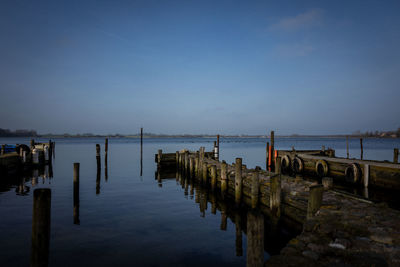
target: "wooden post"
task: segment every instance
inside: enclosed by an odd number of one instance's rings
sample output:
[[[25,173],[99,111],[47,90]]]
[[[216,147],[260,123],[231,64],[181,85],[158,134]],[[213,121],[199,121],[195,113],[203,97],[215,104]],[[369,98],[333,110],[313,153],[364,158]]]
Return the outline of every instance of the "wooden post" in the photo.
[[[346,136],[346,149],[347,159],[349,159],[349,138],[350,137]]]
[[[282,158],[278,157],[277,156],[276,161],[275,173],[280,174],[281,174],[281,159]]]
[[[278,175],[272,176],[270,179],[270,207],[272,214],[276,216],[276,217],[280,217],[281,196],[281,178],[280,174]]]
[[[264,216],[258,211],[252,210],[247,213],[247,266],[258,267],[264,267]]]
[[[105,152],[107,155],[108,151],[108,138],[105,138]]]
[[[251,193],[251,205],[254,210],[256,208],[258,204],[259,192],[259,177],[257,169],[253,174],[252,176]]]
[[[267,142],[266,151],[266,169],[268,172],[269,168],[269,151],[270,147],[269,142]]]
[[[364,167],[364,173],[363,184],[365,188],[367,188],[369,183],[369,178],[370,174],[369,176],[370,169],[369,164],[365,164]]]
[[[312,218],[319,209],[322,203],[323,197],[324,188],[323,185],[319,184],[319,185],[310,186],[309,190],[309,195],[307,213],[307,219],[308,219]]]
[[[162,155],[162,151],[160,148],[158,151],[158,163],[160,166],[161,163]]]
[[[398,148],[394,148],[394,154],[393,161],[394,163],[398,163],[399,149]]]
[[[228,182],[227,177],[227,165],[225,161],[222,161],[221,166],[221,191],[222,195],[226,195],[225,194],[227,190],[227,186]]]
[[[141,152],[141,156],[143,152],[143,127],[141,127],[141,135],[140,140]]]
[[[194,167],[194,177],[196,177],[199,171],[199,152],[196,152],[195,156]]]
[[[220,140],[219,142],[220,138],[220,135],[217,135],[217,158],[215,159],[219,160],[220,150]]]
[[[236,256],[242,256],[243,254],[242,234],[241,223],[241,217],[239,212],[238,210],[235,214],[235,219],[236,237],[235,241],[236,249]]]
[[[179,151],[176,151],[176,170],[178,170],[179,166]]]
[[[49,246],[50,235],[51,213],[51,190],[47,188],[43,189],[34,189],[33,204],[32,229],[31,259],[30,257],[31,266],[48,266]]]
[[[211,168],[211,187],[212,191],[215,191],[217,183],[217,170],[216,165],[212,165]]]
[[[100,181],[101,175],[101,168],[98,167],[97,169],[96,184],[96,195],[100,194],[100,189],[101,179]]]
[[[360,157],[362,161],[363,159],[363,140],[364,139],[360,138],[360,144],[361,152],[361,156]]]
[[[206,162],[204,162],[202,168],[202,179],[204,184],[207,184],[208,174],[208,170]]]
[[[184,172],[186,176],[189,171],[189,163],[190,165],[189,160],[189,152],[187,151],[186,150],[184,155],[185,159],[185,163]]]
[[[79,213],[79,209],[80,205],[79,200],[79,174],[80,164],[78,163],[74,163],[73,166],[74,167],[73,172],[73,223],[78,225],[80,224]]]
[[[214,145],[213,148],[214,156],[213,154],[215,160],[216,158],[217,160],[218,155],[217,154],[217,150],[218,152],[216,141],[214,141]]]
[[[189,162],[189,177],[193,177],[194,169],[194,158],[192,157],[190,157]]]
[[[274,171],[275,169],[275,164],[274,157],[275,155],[274,151],[275,153],[274,146],[274,131],[271,131],[271,137],[270,135],[271,141],[270,139],[271,143],[270,148],[271,152],[269,156],[271,158],[270,163],[270,167],[271,171]]]
[[[101,168],[100,155],[100,145],[98,144],[96,144],[96,155],[97,165],[97,169],[100,169]]]
[[[236,204],[240,204],[242,195],[242,158],[236,158],[235,169],[235,200]]]

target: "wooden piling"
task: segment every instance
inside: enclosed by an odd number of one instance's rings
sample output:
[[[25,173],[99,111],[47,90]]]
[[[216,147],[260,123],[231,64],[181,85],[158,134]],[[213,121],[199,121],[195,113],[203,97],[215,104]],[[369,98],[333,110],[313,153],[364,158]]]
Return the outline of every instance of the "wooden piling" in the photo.
[[[272,176],[270,179],[270,207],[271,213],[275,216],[279,218],[281,213],[281,176],[280,174],[278,175]]]
[[[47,189],[35,189],[34,191],[32,225],[32,233],[31,256],[30,261],[32,266],[48,266],[49,246],[50,235],[51,213],[51,190],[46,188]]]
[[[217,135],[217,158],[215,159],[219,160],[220,150],[220,135]]]
[[[108,151],[108,138],[105,138],[105,152],[107,155]]]
[[[364,139],[360,138],[360,153],[361,151],[360,159],[363,160],[363,140]]]
[[[274,142],[274,131],[271,131],[270,138],[271,139],[270,142],[271,142],[270,149],[271,152],[269,156],[271,160],[270,161],[270,167],[271,171],[274,171],[275,169],[275,160],[274,155],[275,157]]]
[[[269,142],[267,142],[266,149],[266,169],[268,172],[269,168],[269,151],[270,147]]]
[[[184,172],[186,176],[189,171],[189,152],[187,151],[186,150],[184,156],[185,160],[184,158],[185,161]]]
[[[349,138],[350,137],[346,136],[346,149],[347,159],[349,159]]]
[[[394,148],[394,154],[393,161],[394,163],[398,163],[399,149],[398,148]]]
[[[218,155],[217,154],[217,150],[218,152],[216,141],[214,141],[213,148],[214,156],[213,154],[214,159],[217,159]]]
[[[210,170],[211,176],[211,187],[212,191],[215,191],[217,183],[217,169],[216,165],[212,165],[211,168],[211,172]]]
[[[225,161],[222,161],[221,166],[221,191],[222,195],[226,195],[225,194],[227,190],[227,186],[228,182],[227,177],[227,165]]]
[[[176,168],[178,171],[179,165],[179,151],[176,151]]]
[[[258,211],[252,210],[247,213],[247,266],[258,267],[264,267],[264,216]]]
[[[190,157],[189,162],[189,177],[193,177],[195,160],[193,157]]]
[[[253,209],[257,207],[258,203],[259,195],[259,176],[258,171],[255,171],[252,176],[251,193],[251,205]]]
[[[309,195],[307,211],[307,219],[308,219],[312,218],[319,209],[322,203],[324,189],[323,185],[319,185],[321,184],[318,185],[310,186],[309,190]]]
[[[235,169],[235,200],[236,204],[240,204],[242,195],[242,158],[236,158]]]
[[[161,164],[162,155],[162,151],[160,148],[158,151],[158,164]]]
[[[140,141],[141,155],[143,152],[143,127],[141,127]]]
[[[79,209],[80,205],[79,200],[79,175],[80,163],[74,163],[73,166],[74,167],[73,172],[73,223],[78,225],[80,224],[79,213]]]
[[[364,170],[363,175],[364,173],[363,182],[364,188],[367,188],[369,184],[370,168],[369,164],[365,164],[364,166]]]
[[[204,184],[207,184],[208,174],[208,168],[206,163],[204,161],[202,168],[202,180]]]
[[[277,156],[276,161],[275,173],[280,174],[281,174],[281,159],[282,158],[278,157]]]
[[[97,165],[97,169],[100,169],[101,168],[100,155],[100,145],[98,144],[96,144],[96,155]]]

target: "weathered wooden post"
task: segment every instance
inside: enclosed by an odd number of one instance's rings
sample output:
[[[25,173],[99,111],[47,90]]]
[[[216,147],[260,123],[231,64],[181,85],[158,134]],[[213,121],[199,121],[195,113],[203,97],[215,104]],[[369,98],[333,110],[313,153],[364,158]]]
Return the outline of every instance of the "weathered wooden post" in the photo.
[[[73,219],[74,217],[73,223],[78,225],[80,224],[79,213],[79,205],[80,207],[79,198],[79,174],[80,164],[78,163],[74,163],[73,165],[74,169],[73,170]]]
[[[205,185],[207,184],[208,174],[208,170],[207,163],[205,162],[203,162],[202,171],[202,180]]]
[[[266,151],[266,170],[269,171],[269,151],[270,147],[269,142],[267,142]]]
[[[242,234],[241,223],[241,217],[239,212],[238,210],[235,214],[235,219],[236,237],[235,241],[236,249],[236,256],[242,256],[243,254]]]
[[[100,190],[101,182],[100,177],[101,179],[101,168],[97,168],[96,183],[96,195],[100,194]]]
[[[276,161],[275,173],[280,174],[281,174],[281,159],[282,158],[278,157],[277,156]]]
[[[220,135],[217,135],[217,158],[215,159],[219,160],[220,150]]]
[[[184,172],[186,176],[189,171],[189,152],[187,151],[185,151],[184,158],[185,161]]]
[[[162,164],[161,163],[162,157],[162,151],[160,148],[158,151],[158,165]]]
[[[195,161],[193,157],[190,157],[189,162],[189,177],[193,177],[194,169],[194,161]]]
[[[200,147],[199,165],[198,172],[198,176],[201,177],[202,177],[202,172],[203,168],[202,170],[203,163],[205,156],[205,147]]]
[[[105,152],[107,155],[108,151],[108,138],[105,138]]]
[[[307,213],[307,219],[308,219],[312,218],[319,209],[322,203],[323,197],[324,188],[323,185],[319,185],[310,186],[309,190],[309,195]]]
[[[176,170],[178,170],[179,166],[179,151],[176,151],[175,158],[176,156]]]
[[[393,161],[394,163],[398,163],[398,162],[399,149],[398,148],[394,148],[394,154]]]
[[[370,169],[370,168],[369,164],[365,164],[364,167],[364,173],[363,182],[364,188],[367,188],[369,183],[369,179],[370,173],[369,175]]]
[[[242,195],[242,158],[236,158],[235,169],[235,200],[236,204],[240,204]]]
[[[360,138],[360,144],[361,154],[360,159],[363,160],[363,140],[364,139]]]
[[[256,208],[258,204],[259,192],[259,177],[257,169],[253,174],[252,176],[251,193],[251,205],[254,210]]]
[[[346,136],[346,149],[347,159],[349,159],[349,136]]]
[[[274,147],[274,131],[271,131],[270,137],[271,141],[270,150],[271,153],[269,153],[270,163],[270,167],[271,171],[274,171],[275,169],[275,161],[274,156],[275,152]]]
[[[31,262],[31,266],[48,266],[49,245],[50,235],[51,213],[51,190],[47,188],[43,189],[35,189],[34,191],[32,225],[32,237],[31,256],[30,260]]]
[[[273,215],[277,216],[275,217],[280,217],[280,213],[281,213],[280,209],[281,205],[281,175],[279,174],[280,175],[275,175],[270,178],[270,209]]]
[[[252,210],[247,213],[247,266],[260,267],[264,266],[264,216],[258,211]]]
[[[199,154],[199,151],[197,151],[195,155],[194,170],[194,176],[196,177],[198,175],[199,169],[199,159],[200,161],[199,156],[200,158]]]
[[[212,191],[215,191],[217,183],[217,170],[216,165],[212,165],[211,168],[211,172],[210,170],[211,176],[211,187]]]
[[[97,169],[100,169],[101,168],[100,155],[100,145],[98,144],[96,144],[96,155],[97,165]]]
[[[227,165],[225,161],[222,161],[221,166],[221,191],[222,195],[226,195],[225,194],[227,190],[228,179],[227,176]]]
[[[140,139],[140,143],[141,155],[143,154],[143,127],[141,127]]]

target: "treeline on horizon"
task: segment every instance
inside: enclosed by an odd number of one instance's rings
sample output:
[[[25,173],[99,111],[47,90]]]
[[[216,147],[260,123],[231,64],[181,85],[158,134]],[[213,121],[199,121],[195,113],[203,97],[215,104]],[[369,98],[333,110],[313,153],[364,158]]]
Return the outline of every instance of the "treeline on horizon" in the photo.
[[[106,134],[108,135],[100,134],[87,133],[79,134],[71,134],[67,133],[61,134],[54,134],[50,133],[44,134],[39,134],[34,130],[24,130],[26,129],[12,131],[12,130],[0,128],[0,137],[68,137],[112,137],[116,138],[131,137],[131,138],[140,137],[140,133],[134,134]],[[396,130],[392,131],[369,131],[365,132],[357,131],[353,133],[348,135],[344,134],[328,135],[311,135],[301,134],[283,135],[280,137],[316,137],[320,136],[333,137],[343,137],[347,136],[352,137],[368,137],[391,138],[400,138],[400,127]],[[161,134],[147,133],[143,133],[144,137],[165,137],[176,138],[183,137],[215,137],[215,134]],[[240,135],[221,135],[221,137],[241,137],[245,138],[247,137],[252,138],[258,137],[262,138],[265,137],[269,137],[269,135],[252,135],[242,134]],[[280,135],[276,135],[277,137]]]

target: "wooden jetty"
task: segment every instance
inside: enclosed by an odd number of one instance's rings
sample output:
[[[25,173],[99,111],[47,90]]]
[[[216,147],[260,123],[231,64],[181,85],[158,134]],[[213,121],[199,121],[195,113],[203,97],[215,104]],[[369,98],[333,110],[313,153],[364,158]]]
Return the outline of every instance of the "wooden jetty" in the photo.
[[[272,161],[277,172],[265,171],[258,167],[254,169],[247,169],[239,160],[231,164],[215,159],[212,153],[206,153],[204,147],[196,151],[181,150],[175,153],[164,154],[160,150],[156,156],[159,170],[166,168],[174,168],[177,173],[182,173],[188,179],[195,179],[214,191],[218,191],[223,198],[230,198],[235,201],[237,205],[246,205],[280,220],[290,220],[303,225],[303,232],[291,241],[280,253],[266,262],[266,266],[297,266],[301,264],[315,266],[323,264],[330,264],[356,266],[366,266],[371,263],[384,266],[399,266],[400,259],[400,212],[392,209],[382,204],[377,204],[364,199],[330,190],[328,186],[292,177],[282,174],[282,160],[278,152]],[[300,155],[306,155],[315,156],[306,152]]]

